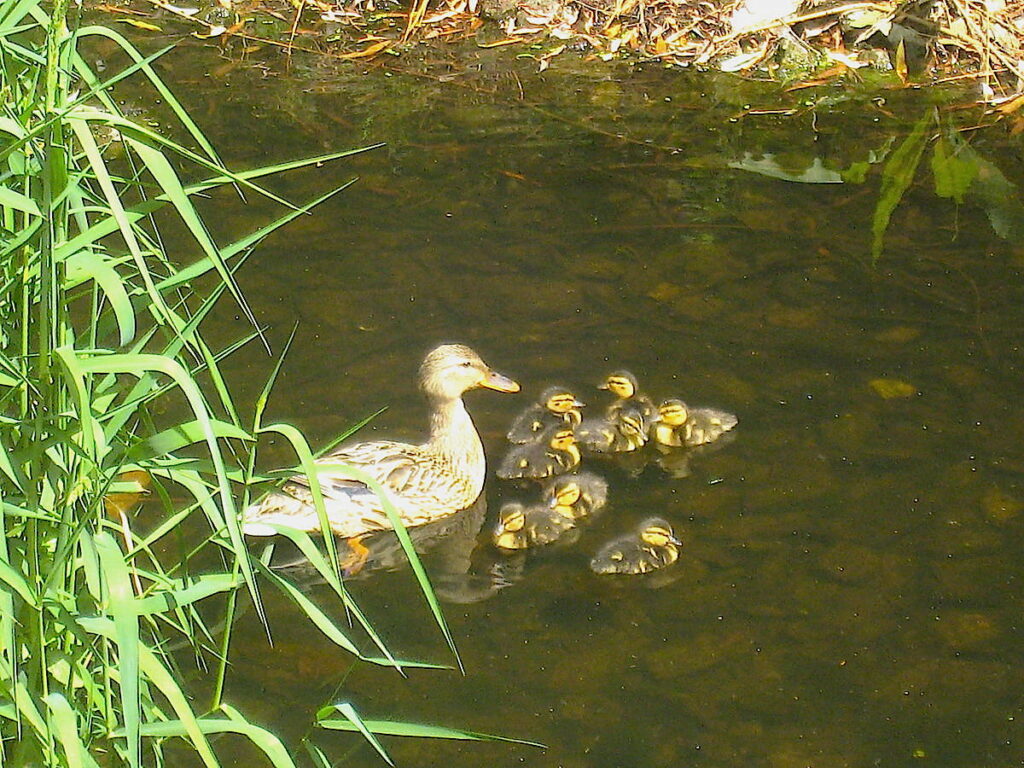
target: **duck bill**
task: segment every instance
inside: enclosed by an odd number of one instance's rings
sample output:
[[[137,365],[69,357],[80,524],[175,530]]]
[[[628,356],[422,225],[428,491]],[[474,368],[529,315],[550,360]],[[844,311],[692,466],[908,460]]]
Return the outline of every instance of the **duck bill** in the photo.
[[[683,542],[678,538],[675,536],[673,536],[668,540],[672,543],[678,546],[683,546]]]
[[[577,409],[583,408],[587,405],[585,403],[578,400],[574,400],[573,405],[574,408]]]
[[[518,392],[520,388],[519,384],[513,380],[495,372],[489,370],[485,378],[481,381],[480,386],[500,392],[513,393]]]

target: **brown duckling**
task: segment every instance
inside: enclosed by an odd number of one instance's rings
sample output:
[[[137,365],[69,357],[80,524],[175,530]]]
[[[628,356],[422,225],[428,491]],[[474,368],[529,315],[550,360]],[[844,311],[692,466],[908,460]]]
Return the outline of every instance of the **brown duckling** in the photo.
[[[537,401],[517,416],[513,422],[507,434],[507,438],[511,442],[519,444],[533,441],[546,429],[552,426],[565,424],[571,426],[579,425],[581,418],[580,410],[584,405],[569,388],[554,386],[546,389],[541,393]]]
[[[695,447],[713,442],[737,425],[739,419],[733,414],[713,408],[690,408],[681,400],[673,398],[664,401],[659,407],[658,420],[652,428],[651,435],[657,444],[668,447]]]
[[[556,425],[547,429],[536,442],[513,446],[502,462],[497,471],[497,476],[504,479],[534,478],[539,479],[569,472],[580,464],[580,453],[572,427]]]
[[[497,548],[505,550],[517,550],[552,543],[575,526],[574,517],[563,513],[562,508],[542,504],[526,506],[518,502],[510,502],[503,505],[499,513],[499,518],[492,535],[492,541]]]
[[[608,483],[601,477],[591,472],[581,472],[559,476],[548,482],[543,494],[550,506],[565,516],[578,520],[589,516],[601,510],[607,502]]]
[[[590,562],[591,570],[599,574],[644,574],[670,565],[678,559],[679,548],[682,544],[674,535],[670,524],[662,518],[652,517],[643,521],[634,532],[608,543],[597,552]]]

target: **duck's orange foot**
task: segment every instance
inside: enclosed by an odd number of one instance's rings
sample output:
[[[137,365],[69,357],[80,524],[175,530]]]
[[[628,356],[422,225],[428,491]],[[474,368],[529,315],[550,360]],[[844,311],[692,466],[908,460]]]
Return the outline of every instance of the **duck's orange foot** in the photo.
[[[346,540],[349,548],[349,555],[341,565],[343,576],[352,576],[360,572],[364,566],[368,558],[369,550],[362,542],[363,536],[356,536]]]

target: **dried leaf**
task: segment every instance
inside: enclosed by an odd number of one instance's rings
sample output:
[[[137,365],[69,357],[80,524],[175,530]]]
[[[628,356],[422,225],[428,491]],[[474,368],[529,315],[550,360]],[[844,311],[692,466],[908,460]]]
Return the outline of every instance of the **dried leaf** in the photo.
[[[154,24],[134,19],[126,18],[124,19],[118,19],[118,22],[130,25],[137,28],[149,31],[163,32],[162,28]]]
[[[389,40],[385,40],[373,44],[362,50],[342,55],[338,58],[351,59],[369,57],[381,52],[393,43]]]
[[[870,381],[869,385],[878,395],[887,400],[901,398],[908,398],[918,394],[918,390],[911,384],[905,381],[897,379],[878,378]]]
[[[895,54],[894,70],[904,85],[908,84],[908,68],[906,58],[905,42],[901,40],[898,45]]]
[[[1008,115],[1024,107],[1024,94],[1012,99],[997,106],[996,109],[1004,115]]]
[[[526,42],[521,38],[508,37],[491,43],[478,43],[477,47],[486,49],[499,47],[519,43]]]

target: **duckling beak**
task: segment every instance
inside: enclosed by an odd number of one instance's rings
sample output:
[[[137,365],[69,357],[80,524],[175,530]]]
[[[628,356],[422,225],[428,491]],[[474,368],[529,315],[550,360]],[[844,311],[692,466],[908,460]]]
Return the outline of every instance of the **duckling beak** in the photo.
[[[670,542],[677,546],[682,546],[683,542],[677,537],[673,535],[669,539]]]
[[[483,380],[481,381],[480,386],[501,392],[512,393],[518,392],[521,389],[518,383],[502,375],[490,370],[488,370]]]
[[[573,407],[577,409],[585,407],[586,405],[585,403],[574,399],[573,406]]]

